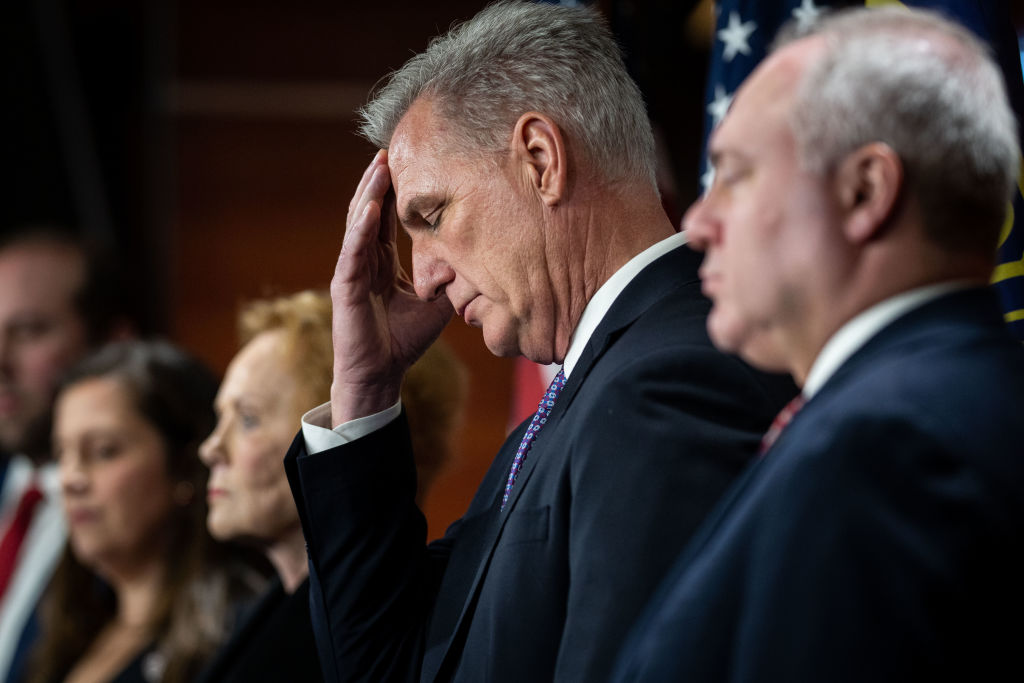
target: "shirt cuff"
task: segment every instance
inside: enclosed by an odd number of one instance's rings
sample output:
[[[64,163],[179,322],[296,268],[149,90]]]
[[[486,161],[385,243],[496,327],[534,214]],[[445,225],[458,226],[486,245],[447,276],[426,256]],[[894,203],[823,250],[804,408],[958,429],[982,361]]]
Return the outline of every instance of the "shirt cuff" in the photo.
[[[305,413],[302,418],[302,431],[307,453],[313,455],[352,442],[384,427],[398,417],[401,413],[401,399],[392,406],[377,413],[355,419],[341,424],[331,429],[331,407],[329,401]]]

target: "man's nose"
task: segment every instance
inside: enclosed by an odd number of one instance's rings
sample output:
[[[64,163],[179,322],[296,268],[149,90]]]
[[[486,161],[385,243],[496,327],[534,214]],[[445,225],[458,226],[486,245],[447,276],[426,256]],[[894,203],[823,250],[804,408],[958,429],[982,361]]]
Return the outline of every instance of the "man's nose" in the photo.
[[[412,253],[413,283],[416,294],[421,300],[433,300],[445,294],[445,288],[455,277],[455,272],[447,262],[438,255],[435,246],[424,244],[424,240],[413,240]]]
[[[686,233],[688,246],[699,251],[704,251],[710,246],[716,232],[716,223],[713,216],[712,208],[709,202],[709,194],[697,199],[688,209],[684,215],[681,224],[682,230]]]

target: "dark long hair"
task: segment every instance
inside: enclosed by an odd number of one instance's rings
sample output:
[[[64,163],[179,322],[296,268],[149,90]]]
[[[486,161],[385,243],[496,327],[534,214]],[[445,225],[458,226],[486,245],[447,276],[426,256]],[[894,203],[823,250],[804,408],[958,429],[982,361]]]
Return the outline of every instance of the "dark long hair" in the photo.
[[[169,683],[189,680],[225,636],[230,604],[241,595],[258,589],[258,575],[231,564],[225,549],[210,538],[205,525],[207,510],[205,494],[207,470],[198,459],[198,446],[214,427],[215,419],[212,407],[218,383],[208,369],[196,359],[164,341],[127,341],[106,346],[71,369],[61,384],[60,393],[89,378],[110,378],[122,383],[140,414],[160,433],[166,447],[168,476],[194,493],[175,507],[169,524],[171,535],[164,560],[167,571],[157,610],[154,632],[156,652],[165,665],[162,681]],[[43,634],[34,651],[28,680],[35,682],[62,680],[88,649],[96,635],[116,615],[116,594],[93,572],[77,560],[67,545],[42,604]]]

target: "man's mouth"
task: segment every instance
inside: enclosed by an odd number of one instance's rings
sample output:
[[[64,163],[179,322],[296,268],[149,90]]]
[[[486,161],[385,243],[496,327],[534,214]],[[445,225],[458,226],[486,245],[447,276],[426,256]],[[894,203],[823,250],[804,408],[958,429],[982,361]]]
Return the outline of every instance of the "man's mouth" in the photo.
[[[709,298],[713,298],[716,291],[719,285],[720,278],[717,273],[707,271],[702,268],[698,273],[701,281],[701,290],[704,295]]]
[[[459,307],[456,312],[459,317],[463,318],[467,325],[475,326],[479,326],[474,319],[470,317],[469,309],[473,302],[476,300],[477,296],[475,296]]]

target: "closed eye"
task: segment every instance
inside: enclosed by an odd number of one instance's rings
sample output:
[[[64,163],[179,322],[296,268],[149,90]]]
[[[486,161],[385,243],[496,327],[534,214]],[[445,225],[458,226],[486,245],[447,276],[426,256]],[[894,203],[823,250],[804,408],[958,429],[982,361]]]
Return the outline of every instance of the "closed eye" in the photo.
[[[401,224],[406,231],[425,228],[435,228],[445,205],[445,200],[441,195],[434,193],[425,193],[412,196],[398,212]]]
[[[434,231],[438,231],[444,211],[438,210],[438,211],[423,218],[424,222]]]
[[[749,174],[744,170],[731,170],[727,173],[716,173],[716,184],[720,184],[727,187],[735,184],[745,178]]]

